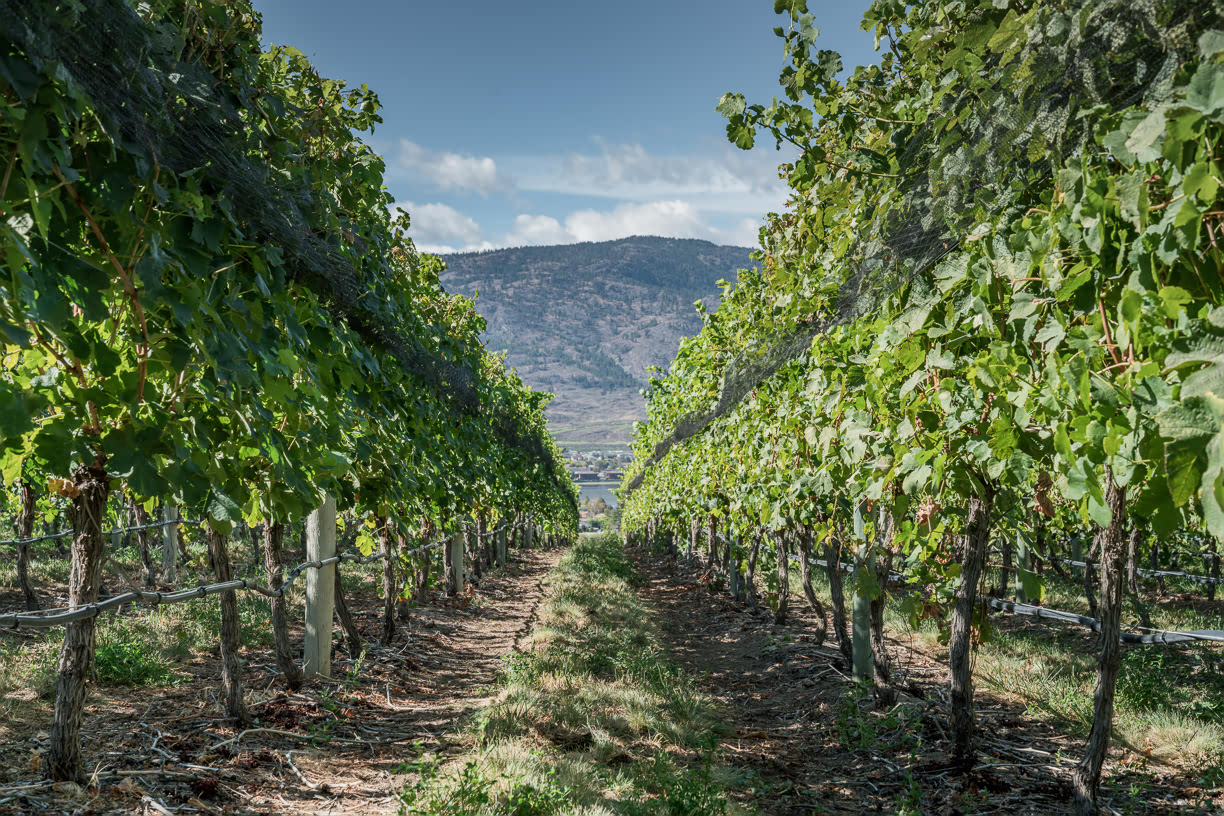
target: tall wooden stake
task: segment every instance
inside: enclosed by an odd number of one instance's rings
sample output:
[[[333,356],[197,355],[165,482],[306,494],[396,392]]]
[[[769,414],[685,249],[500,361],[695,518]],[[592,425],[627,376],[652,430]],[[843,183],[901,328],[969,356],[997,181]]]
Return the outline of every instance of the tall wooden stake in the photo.
[[[22,540],[32,538],[36,512],[36,498],[33,487],[29,482],[21,479],[18,483],[20,502],[17,527],[17,537]],[[26,611],[38,611],[41,607],[40,600],[29,579],[28,568],[30,557],[30,543],[21,543],[17,549],[17,571],[18,583],[23,594]]]
[[[250,719],[243,699],[239,653],[240,649],[240,632],[236,594],[236,590],[226,590],[220,593],[221,612],[220,649],[222,662],[221,689],[227,716],[239,724],[246,724]],[[233,580],[233,572],[228,549],[228,534],[210,529],[207,533],[209,549],[213,564],[215,578],[220,584]]]
[[[449,588],[452,595],[458,595],[462,593],[465,581],[464,556],[464,535],[461,529],[451,536],[448,544],[450,555],[451,569],[447,576],[451,582]],[[504,552],[504,537],[502,543],[502,549],[499,553]]]
[[[1024,585],[1023,577],[1031,571],[1030,549],[1028,539],[1022,535],[1017,536],[1016,552],[1019,568],[1017,572],[1014,589],[1015,600],[1020,603],[1028,603],[1028,597]]]
[[[1094,715],[1088,743],[1083,757],[1077,765],[1072,777],[1075,816],[1094,816],[1100,811],[1096,800],[1103,765],[1112,736],[1116,682],[1121,660],[1120,635],[1124,576],[1123,571],[1126,546],[1124,533],[1127,517],[1125,488],[1114,483],[1111,469],[1106,467],[1106,500],[1111,513],[1111,522],[1097,531],[1096,540],[1101,570],[1100,586],[1101,648],[1098,664],[1098,676],[1094,691]]]
[[[871,602],[869,597],[858,591],[860,570],[871,569],[871,563],[866,560],[868,549],[864,546],[859,549],[855,570],[852,574],[852,632],[853,678],[857,681],[873,678],[873,660],[870,636]]]
[[[329,677],[332,640],[332,624],[334,612],[335,565],[318,569],[307,569],[306,574],[306,598],[304,664],[304,675],[308,678],[318,676]],[[337,533],[335,498],[328,496],[320,507],[311,513],[307,520],[307,559],[312,561],[330,559],[335,554]]]
[[[380,550],[384,557],[383,570],[384,613],[380,641],[384,646],[392,644],[396,634],[395,605],[401,594],[399,581],[397,579],[399,556],[400,551],[396,544],[397,540],[387,518],[380,516],[377,521]]]
[[[285,677],[286,685],[291,689],[297,689],[302,683],[302,673],[295,661],[288,633],[288,619],[289,607],[288,600],[282,595],[270,599],[272,628],[274,639],[274,651],[278,668]],[[282,550],[285,527],[282,523],[269,521],[264,526],[263,553],[269,588],[275,590],[280,589],[283,579]]]
[[[178,524],[167,524],[163,527],[162,568],[162,576],[163,582],[172,586],[177,580],[176,569],[178,550]],[[163,521],[169,522],[178,520],[178,508],[172,505],[168,505],[163,508]]]

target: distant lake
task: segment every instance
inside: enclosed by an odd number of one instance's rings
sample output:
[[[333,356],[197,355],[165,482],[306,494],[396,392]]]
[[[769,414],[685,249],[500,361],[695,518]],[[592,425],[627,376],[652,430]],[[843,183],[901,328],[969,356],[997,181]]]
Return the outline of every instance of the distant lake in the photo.
[[[612,507],[618,506],[618,501],[612,491],[613,488],[619,488],[620,481],[596,482],[578,482],[581,492],[581,500],[603,498],[607,505]]]

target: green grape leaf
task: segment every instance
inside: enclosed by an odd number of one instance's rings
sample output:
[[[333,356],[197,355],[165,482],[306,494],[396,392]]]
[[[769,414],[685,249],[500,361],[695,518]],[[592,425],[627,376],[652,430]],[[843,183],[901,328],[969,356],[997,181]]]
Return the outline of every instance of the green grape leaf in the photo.
[[[1224,31],[1216,30],[1209,30],[1200,36],[1198,43],[1199,54],[1204,61],[1209,60],[1217,54],[1224,52]]]
[[[1144,163],[1155,161],[1160,156],[1159,143],[1164,134],[1166,125],[1166,117],[1164,109],[1158,109],[1148,114],[1135,128],[1131,133],[1125,144],[1126,149],[1135,156],[1137,161]]]
[[[1224,67],[1214,62],[1203,62],[1197,68],[1187,87],[1185,101],[1189,107],[1211,117],[1216,117],[1224,112]]]
[[[1041,604],[1045,599],[1046,593],[1046,589],[1043,578],[1030,570],[1020,568],[1019,573],[1021,585],[1029,603],[1034,603]]]
[[[27,402],[25,395],[4,382],[0,382],[0,439],[18,437],[35,428],[32,418],[33,412]]]
[[[243,517],[242,509],[239,503],[214,486],[210,489],[206,511],[210,519],[222,522],[238,523]]]
[[[1018,442],[1018,438],[1014,424],[1002,413],[999,413],[992,422],[989,429],[990,441],[990,451],[997,460],[1007,460],[1015,450]]]

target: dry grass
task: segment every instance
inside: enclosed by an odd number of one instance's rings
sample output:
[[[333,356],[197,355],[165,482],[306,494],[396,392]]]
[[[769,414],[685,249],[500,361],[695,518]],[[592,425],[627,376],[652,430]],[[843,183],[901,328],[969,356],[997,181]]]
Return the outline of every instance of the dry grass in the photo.
[[[663,653],[651,612],[633,590],[633,572],[615,536],[582,539],[562,560],[548,579],[535,630],[521,641],[521,651],[506,658],[502,684],[493,702],[475,716],[468,727],[470,753],[447,764],[446,771],[423,788],[419,780],[406,796],[415,812],[510,813],[682,813],[697,816],[734,812],[722,792],[727,776],[713,767],[714,722],[709,702]],[[523,790],[538,794],[542,803],[522,810]],[[489,802],[472,804],[483,795]]]
[[[1117,690],[1114,744],[1169,772],[1224,781],[1224,674],[1220,670],[1224,651],[1219,646],[1204,643],[1173,646],[1125,646]],[[1004,615],[993,615],[994,638],[976,651],[974,674],[979,687],[1024,704],[1031,714],[1056,722],[1078,735],[1086,735],[1091,725],[1093,694],[1097,670],[1096,636],[1085,628]],[[885,624],[890,636],[907,640],[912,637],[925,653],[944,656],[948,647],[939,643],[937,627],[927,620],[916,633],[909,626],[896,598],[886,609]],[[1173,628],[1224,628],[1219,616],[1148,601],[1155,625]],[[1079,585],[1049,574],[1045,606],[1088,614]],[[813,585],[819,597],[830,602],[824,571],[813,569]],[[796,569],[792,570],[792,598],[803,595]]]

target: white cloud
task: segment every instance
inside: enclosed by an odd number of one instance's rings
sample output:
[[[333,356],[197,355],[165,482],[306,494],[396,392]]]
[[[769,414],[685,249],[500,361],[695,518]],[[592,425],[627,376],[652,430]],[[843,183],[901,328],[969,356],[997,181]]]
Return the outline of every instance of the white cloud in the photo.
[[[475,192],[485,197],[494,192],[513,190],[513,184],[500,172],[494,159],[428,149],[408,140],[399,140],[395,161],[402,167],[424,178],[443,191]]]
[[[719,242],[728,245],[755,248],[759,245],[759,231],[763,224],[762,219],[745,218],[736,223],[732,228],[722,231],[725,239]]]
[[[782,208],[787,196],[787,187],[777,176],[777,164],[791,156],[766,150],[751,153],[726,149],[716,156],[659,156],[651,154],[640,144],[602,145],[598,155],[575,153],[563,156],[524,156],[508,158],[506,163],[514,172],[517,186],[520,190],[604,197],[629,201],[645,202],[681,199],[698,206],[704,211],[742,213],[755,215]]]
[[[744,217],[727,228],[711,225],[697,207],[683,200],[662,200],[641,203],[626,203],[607,210],[585,209],[574,211],[562,220],[543,214],[521,214],[515,217],[511,230],[498,238],[490,239],[475,220],[452,207],[442,203],[415,204],[407,201],[392,207],[392,211],[403,210],[411,215],[411,224],[408,233],[420,251],[435,254],[450,254],[516,246],[565,244],[608,241],[639,235],[703,239],[719,244],[755,247],[761,221]]]
[[[638,235],[703,239],[718,243],[754,246],[759,223],[745,218],[729,231],[710,226],[696,206],[683,200],[664,200],[642,203],[626,203],[609,210],[584,209],[568,214],[563,223],[552,217],[540,215],[518,215],[513,228],[499,243],[503,246],[534,245],[608,241]]]
[[[482,243],[483,233],[476,221],[448,205],[440,203],[415,204],[410,201],[393,206],[392,211],[401,210],[409,214],[412,223],[407,233],[421,251],[440,254],[462,251],[468,247],[477,246]]]
[[[638,204],[623,204],[610,211],[581,210],[566,217],[566,229],[579,241],[597,241],[612,240],[633,235],[659,235],[668,237],[699,238],[709,237],[710,231],[697,209],[687,202],[676,200],[669,200]]]
[[[505,237],[506,245],[542,245],[566,243],[573,243],[575,239],[558,220],[549,216],[520,214],[515,218],[513,230]]]

